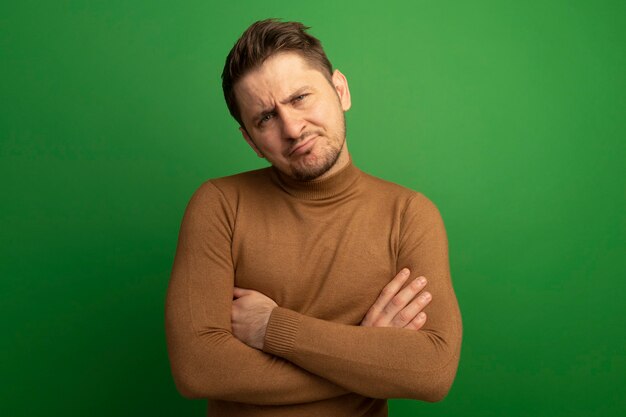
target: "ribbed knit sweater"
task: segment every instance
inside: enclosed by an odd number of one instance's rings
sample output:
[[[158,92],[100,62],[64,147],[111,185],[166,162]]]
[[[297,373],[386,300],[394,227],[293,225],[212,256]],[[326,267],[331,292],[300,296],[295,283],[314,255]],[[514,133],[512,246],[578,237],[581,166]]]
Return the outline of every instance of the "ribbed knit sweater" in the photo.
[[[459,359],[462,329],[460,314],[450,279],[446,231],[437,207],[422,194],[366,174],[351,162],[329,178],[305,182],[294,180],[271,167],[204,182],[193,195],[184,214],[166,302],[166,330],[169,355],[174,379],[180,392],[187,397],[208,399],[208,416],[334,417],[387,416],[387,398],[411,398],[435,402],[446,395],[454,379]],[[404,267],[411,269],[411,278],[425,275],[433,300],[426,308],[427,322],[421,330],[363,327],[358,325],[383,288]],[[270,316],[262,351],[249,347],[234,337],[231,331],[231,308],[234,286],[256,290],[272,298],[278,305]]]

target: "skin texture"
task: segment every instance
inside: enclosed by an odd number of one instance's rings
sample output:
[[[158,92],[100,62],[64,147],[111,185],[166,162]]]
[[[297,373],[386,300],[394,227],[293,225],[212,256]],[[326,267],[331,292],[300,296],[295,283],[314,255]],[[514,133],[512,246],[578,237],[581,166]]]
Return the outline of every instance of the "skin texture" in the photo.
[[[405,287],[403,285],[411,274],[407,268],[403,268],[392,281],[383,288],[380,295],[371,307],[360,325],[368,327],[388,327],[405,328],[414,330],[418,330],[426,323],[426,313],[422,311],[425,306],[429,304],[432,298],[431,294],[423,290],[427,282],[426,277],[418,277]]]
[[[245,140],[259,156],[265,158],[275,167],[287,175],[300,180],[320,179],[331,175],[346,165],[349,160],[345,139],[345,122],[344,113],[352,106],[347,79],[336,69],[329,80],[320,70],[310,67],[297,53],[280,53],[269,58],[258,68],[245,75],[234,87],[244,126],[239,128]]]
[[[265,158],[275,167],[285,174],[299,180],[321,179],[330,176],[345,166],[350,159],[346,144],[345,113],[352,105],[347,79],[340,71],[335,70],[330,79],[318,69],[310,66],[298,53],[287,52],[277,54],[269,58],[258,68],[245,75],[234,87],[244,126],[239,127],[243,137],[259,157]],[[367,327],[392,327],[418,330],[426,323],[426,316],[422,309],[432,300],[429,292],[422,292],[427,281],[423,276],[404,286],[411,272],[405,268],[397,274],[383,290],[360,324]],[[235,288],[231,319],[233,334],[240,340],[252,347],[262,350],[267,324],[272,311],[277,305],[272,299],[254,290]]]
[[[267,325],[271,312],[277,305],[272,299],[259,292],[252,290],[238,288],[234,288],[234,299],[232,307],[232,330],[234,335],[240,340],[250,346],[260,350],[262,349]]]

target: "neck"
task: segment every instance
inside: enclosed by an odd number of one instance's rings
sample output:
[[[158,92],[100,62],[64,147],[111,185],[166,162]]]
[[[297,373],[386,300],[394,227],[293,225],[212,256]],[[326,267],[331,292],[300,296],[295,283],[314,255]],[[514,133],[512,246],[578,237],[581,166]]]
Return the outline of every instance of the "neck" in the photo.
[[[290,176],[285,174],[273,166],[270,171],[273,181],[286,192],[294,197],[304,200],[323,200],[327,202],[337,201],[337,199],[349,198],[357,190],[354,186],[360,177],[361,171],[355,167],[350,158],[346,152],[347,162],[341,164],[342,168],[332,171],[333,175],[323,175],[313,180],[305,181],[297,180]],[[336,163],[333,167],[340,166]]]

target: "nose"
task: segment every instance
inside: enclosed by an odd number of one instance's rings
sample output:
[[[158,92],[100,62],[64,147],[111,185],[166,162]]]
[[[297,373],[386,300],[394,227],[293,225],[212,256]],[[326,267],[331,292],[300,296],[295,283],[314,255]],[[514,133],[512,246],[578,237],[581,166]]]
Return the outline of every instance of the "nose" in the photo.
[[[285,110],[281,116],[283,134],[286,139],[298,139],[304,131],[306,124],[300,113],[291,109],[289,110]]]

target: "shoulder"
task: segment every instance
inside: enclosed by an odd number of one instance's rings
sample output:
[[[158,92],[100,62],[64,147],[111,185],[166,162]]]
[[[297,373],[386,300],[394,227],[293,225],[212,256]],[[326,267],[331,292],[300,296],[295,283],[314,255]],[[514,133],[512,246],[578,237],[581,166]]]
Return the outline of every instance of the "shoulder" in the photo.
[[[368,193],[372,193],[371,198],[387,203],[391,203],[395,207],[394,211],[397,213],[402,229],[410,229],[415,227],[424,228],[428,228],[432,227],[443,228],[443,221],[438,207],[433,201],[420,191],[415,190],[374,176],[363,172],[363,183]]]
[[[194,194],[202,196],[207,195],[214,196],[219,195],[228,200],[242,193],[262,189],[269,186],[271,182],[269,172],[271,168],[264,168],[253,170],[226,176],[209,179],[205,180],[197,189]]]
[[[225,176],[208,180],[210,182],[220,189],[254,187],[268,183],[270,180],[270,175],[271,167],[259,169],[238,173],[233,175]]]
[[[208,179],[201,183],[194,192],[191,197],[187,209],[188,211],[205,212],[212,212],[219,211],[233,215],[241,195],[245,195],[251,193],[261,191],[267,187],[270,182],[268,172],[269,168],[260,169],[217,178]]]
[[[404,211],[410,210],[411,211],[417,210],[426,211],[438,211],[436,205],[425,195],[421,192],[393,182],[362,172],[362,177],[365,187],[373,193],[398,201],[402,204]]]

